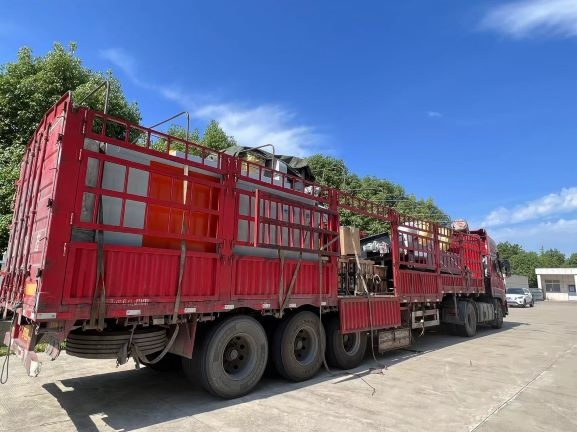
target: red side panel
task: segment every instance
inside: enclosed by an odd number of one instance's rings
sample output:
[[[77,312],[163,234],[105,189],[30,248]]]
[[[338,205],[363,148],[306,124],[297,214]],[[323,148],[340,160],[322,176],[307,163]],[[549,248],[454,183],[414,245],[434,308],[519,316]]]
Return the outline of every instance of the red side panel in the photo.
[[[282,285],[286,294],[297,268],[297,260],[285,260],[282,278],[281,282],[281,265],[280,260],[254,257],[235,257],[235,283],[232,289],[232,299],[255,298],[269,298],[277,299]],[[319,296],[321,291],[319,287],[319,263],[312,261],[302,261],[296,277],[291,297],[304,297]],[[323,286],[322,295],[326,301],[328,296],[332,299],[336,298],[337,276],[336,268],[331,265],[323,265]],[[272,307],[275,307],[273,302]]]
[[[392,297],[371,297],[370,300],[365,297],[353,297],[351,298],[339,298],[338,303],[339,303],[340,329],[341,333],[348,333],[356,331],[363,331],[372,329],[378,329],[398,327],[401,325],[400,304],[399,299]]]
[[[107,301],[111,303],[127,303],[174,302],[177,289],[180,255],[179,251],[148,248],[134,248],[110,245],[105,247],[105,280]],[[63,300],[63,304],[79,304],[91,302],[96,280],[96,244],[78,243],[73,246],[70,251],[69,271],[67,275]],[[216,298],[217,288],[216,279],[217,255],[197,254],[187,253],[183,283],[182,297],[184,301],[193,300],[207,300]]]
[[[396,294],[404,301],[436,301],[441,299],[441,298],[438,288],[438,278],[437,274],[410,270],[399,270],[398,274],[398,278],[396,282],[397,292]]]

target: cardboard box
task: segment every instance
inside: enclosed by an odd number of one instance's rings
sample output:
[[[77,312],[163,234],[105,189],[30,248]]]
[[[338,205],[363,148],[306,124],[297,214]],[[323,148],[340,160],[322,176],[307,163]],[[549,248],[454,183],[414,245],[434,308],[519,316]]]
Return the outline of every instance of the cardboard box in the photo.
[[[340,251],[341,255],[353,255],[361,253],[360,240],[360,236],[359,229],[355,227],[345,226],[341,226],[339,231],[340,237],[339,236],[340,244]]]

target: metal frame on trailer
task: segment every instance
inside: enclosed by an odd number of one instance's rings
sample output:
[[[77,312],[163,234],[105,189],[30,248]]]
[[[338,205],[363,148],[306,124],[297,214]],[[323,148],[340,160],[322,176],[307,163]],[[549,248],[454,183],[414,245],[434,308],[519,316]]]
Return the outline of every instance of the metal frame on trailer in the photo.
[[[297,308],[305,305],[340,311],[342,332],[401,326],[401,310],[412,304],[439,304],[447,294],[481,296],[487,289],[482,261],[491,259],[487,238],[480,234],[462,234],[438,225],[399,214],[387,206],[209,149],[202,146],[83,107],[72,107],[71,95],[66,95],[45,116],[31,143],[22,167],[9,256],[0,291],[0,305],[6,309],[23,300],[23,316],[38,322],[68,322],[89,319],[96,276],[97,245],[93,242],[71,241],[74,229],[115,232],[168,239],[189,244],[197,242],[213,245],[215,250],[178,249],[104,244],[106,318],[163,316],[172,315],[177,293],[179,270],[183,270],[182,297],[177,304],[179,315],[216,314],[246,307],[264,313],[275,313],[284,308]],[[390,226],[393,258],[394,293],[365,296],[337,296],[339,210],[346,210],[385,222]],[[186,183],[191,194],[195,188],[207,188],[218,203],[210,209],[171,197],[164,199],[151,197],[149,184],[146,196],[128,192],[128,179],[131,169],[166,177],[171,185]],[[87,140],[138,153],[168,166],[186,168],[182,172],[132,161],[85,146]],[[117,224],[104,223],[98,217],[98,207],[102,197],[120,200],[120,216]],[[102,171],[105,163],[124,166],[123,182],[114,190],[102,188]],[[171,229],[173,216],[187,225],[195,213],[204,213],[209,221],[203,234]],[[143,227],[125,226],[125,211],[128,201],[146,206]],[[165,229],[151,228],[147,222],[151,205],[168,208]],[[279,251],[277,256],[248,256],[233,252],[238,245]],[[46,225],[45,237],[33,248],[36,254],[27,269],[28,251],[41,219]],[[98,164],[96,184],[85,184],[88,163]],[[43,155],[27,162],[41,140],[53,159]],[[30,212],[40,195],[30,191],[38,187],[49,204]],[[241,222],[252,226],[252,236],[239,237],[238,227]],[[83,216],[87,193],[94,204],[89,219]],[[248,199],[251,212],[241,215],[240,198]],[[317,256],[316,260],[303,260],[303,254]],[[54,176],[51,183],[44,181],[47,172]],[[287,220],[277,218],[280,212],[289,214]],[[59,134],[51,135],[58,120]],[[183,154],[170,154],[176,149]]]

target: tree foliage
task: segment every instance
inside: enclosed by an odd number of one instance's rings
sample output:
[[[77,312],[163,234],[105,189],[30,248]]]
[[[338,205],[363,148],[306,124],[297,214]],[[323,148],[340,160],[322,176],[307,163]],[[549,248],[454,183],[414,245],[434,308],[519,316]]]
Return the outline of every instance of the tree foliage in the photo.
[[[518,244],[512,244],[509,242],[502,242],[497,245],[500,257],[504,259],[509,259],[512,273],[528,277],[530,287],[537,287],[537,278],[535,272],[535,268],[577,267],[577,253],[574,253],[566,259],[565,255],[557,249],[551,249],[545,250],[542,248],[539,253],[526,251]]]
[[[509,259],[512,273],[528,277],[529,287],[537,287],[537,278],[535,272],[535,268],[539,267],[539,255],[535,252],[524,252],[514,255]]]
[[[187,133],[187,129],[179,125],[173,124],[167,130],[167,134],[181,139],[190,141],[218,151],[220,151],[237,144],[235,140],[232,136],[227,135],[216,120],[211,120],[201,135],[199,128],[195,128]],[[165,144],[165,140],[161,139],[154,146],[162,148]],[[174,146],[177,150],[184,151],[184,146],[178,144]]]
[[[211,120],[205,130],[203,134],[201,139],[201,143],[205,146],[215,150],[223,150],[229,147],[236,145],[235,139],[231,136],[227,135],[216,120]]]
[[[564,267],[568,267],[577,268],[577,253],[572,253],[566,260],[564,264],[563,265]]]
[[[6,247],[8,236],[8,226],[11,220],[12,204],[15,189],[14,184],[18,177],[21,159],[27,143],[45,112],[67,91],[72,90],[75,100],[80,100],[105,79],[109,79],[111,87],[109,102],[109,113],[137,123],[140,119],[140,113],[137,105],[126,101],[119,82],[110,73],[104,74],[92,71],[83,66],[81,60],[75,55],[76,45],[72,43],[67,48],[57,42],[45,56],[35,57],[30,49],[25,47],[19,50],[16,61],[0,66],[0,163],[2,167],[0,174],[0,251]],[[93,108],[102,110],[104,94],[96,94],[85,103]]]
[[[426,220],[446,225],[450,222],[449,216],[436,206],[430,197],[426,200],[420,199],[406,193],[403,187],[387,180],[372,176],[361,177],[350,172],[343,161],[330,156],[318,154],[306,158],[318,182],[331,187],[337,188],[364,199],[381,203],[393,208],[402,213]],[[347,211],[341,211],[341,224],[346,225],[355,225],[370,235],[388,230],[386,223]]]
[[[513,244],[507,241],[508,242],[502,242],[497,245],[497,249],[499,253],[500,259],[511,259],[512,256],[520,254],[524,251],[521,245],[517,244]]]

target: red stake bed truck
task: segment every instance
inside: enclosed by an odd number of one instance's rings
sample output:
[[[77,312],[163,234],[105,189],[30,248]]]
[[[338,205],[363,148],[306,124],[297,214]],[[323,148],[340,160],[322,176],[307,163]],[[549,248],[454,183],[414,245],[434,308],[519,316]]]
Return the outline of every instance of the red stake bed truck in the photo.
[[[113,359],[122,364],[132,357],[137,362],[157,368],[170,362],[183,367],[187,376],[197,375],[207,391],[228,399],[248,393],[259,381],[268,362],[287,380],[300,381],[314,377],[325,359],[331,367],[349,369],[360,365],[368,345],[381,352],[411,344],[411,330],[443,325],[466,336],[474,336],[478,323],[500,328],[507,313],[503,275],[506,265],[498,256],[495,245],[484,230],[453,229],[399,214],[390,208],[289,174],[281,162],[266,165],[252,159],[228,155],[75,104],[68,93],[45,114],[26,150],[17,187],[11,231],[0,284],[0,310],[11,325],[3,340],[22,360],[31,377],[39,373],[41,364],[33,348],[42,341],[48,344],[47,355],[56,360],[65,341],[68,356]],[[386,235],[369,243],[358,240],[358,230],[338,225],[341,209],[381,221],[389,229]]]

